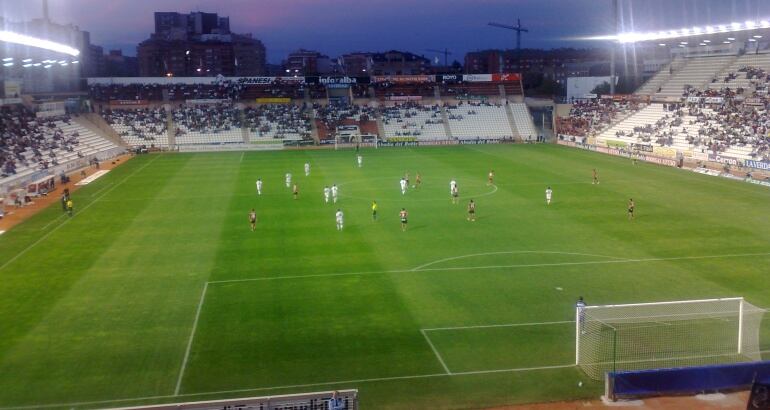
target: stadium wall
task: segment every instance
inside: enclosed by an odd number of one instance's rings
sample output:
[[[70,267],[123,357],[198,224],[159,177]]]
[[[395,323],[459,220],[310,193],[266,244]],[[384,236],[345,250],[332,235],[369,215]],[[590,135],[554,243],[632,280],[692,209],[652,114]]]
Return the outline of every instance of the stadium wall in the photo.
[[[633,371],[613,372],[607,374],[605,386],[605,397],[612,400],[635,397],[710,392],[727,390],[746,389],[755,382],[766,383],[770,382],[770,361],[756,362],[667,369],[660,369]]]

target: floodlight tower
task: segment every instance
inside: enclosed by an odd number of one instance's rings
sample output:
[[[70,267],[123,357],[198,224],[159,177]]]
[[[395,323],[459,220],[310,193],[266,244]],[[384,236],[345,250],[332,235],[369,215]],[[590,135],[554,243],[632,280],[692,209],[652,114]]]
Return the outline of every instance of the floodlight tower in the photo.
[[[44,21],[48,22],[50,21],[49,14],[48,0],[42,0],[42,7],[43,17]]]
[[[610,76],[610,94],[613,95],[615,94],[616,73],[616,65],[615,58],[617,45],[614,40],[611,43],[611,47]],[[612,0],[612,8],[611,6],[613,23],[615,34],[619,34],[618,2],[618,0]]]

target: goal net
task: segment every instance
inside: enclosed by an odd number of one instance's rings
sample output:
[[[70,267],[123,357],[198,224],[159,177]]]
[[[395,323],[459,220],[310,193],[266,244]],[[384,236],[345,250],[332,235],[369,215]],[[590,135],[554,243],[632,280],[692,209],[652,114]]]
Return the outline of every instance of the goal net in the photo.
[[[592,379],[601,380],[606,372],[707,365],[761,360],[759,337],[761,321],[765,310],[750,304],[741,298],[697,300],[633,304],[577,307],[576,312],[576,364]]]

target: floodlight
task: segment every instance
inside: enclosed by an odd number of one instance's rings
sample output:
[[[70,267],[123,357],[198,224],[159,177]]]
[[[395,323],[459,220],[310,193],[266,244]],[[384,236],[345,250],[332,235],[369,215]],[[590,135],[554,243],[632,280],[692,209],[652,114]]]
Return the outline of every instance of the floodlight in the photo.
[[[0,42],[5,42],[29,46],[48,50],[75,56],[79,55],[80,51],[67,45],[37,38],[21,34],[8,31],[0,31]]]

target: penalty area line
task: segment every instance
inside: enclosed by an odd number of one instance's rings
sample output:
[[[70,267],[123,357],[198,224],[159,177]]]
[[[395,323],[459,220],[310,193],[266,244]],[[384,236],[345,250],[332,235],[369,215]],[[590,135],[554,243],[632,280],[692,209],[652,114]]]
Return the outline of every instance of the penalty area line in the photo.
[[[444,361],[442,357],[430,339],[425,330],[421,329],[420,331],[433,352],[441,365],[444,369],[447,375],[452,375],[452,373]]]
[[[178,396],[181,389],[181,385],[188,361],[197,327],[207,291],[209,282],[205,282],[198,305],[186,348],[185,352],[178,376],[174,392],[174,396]]]

